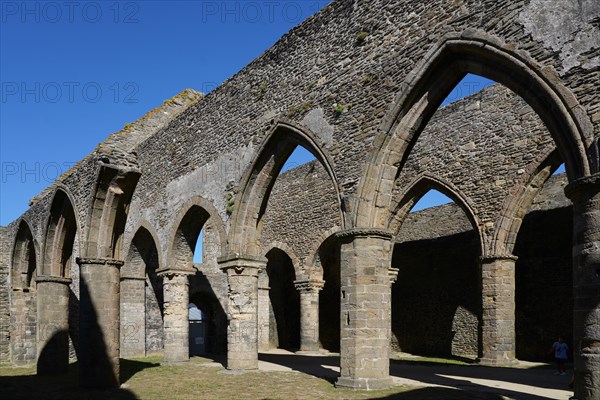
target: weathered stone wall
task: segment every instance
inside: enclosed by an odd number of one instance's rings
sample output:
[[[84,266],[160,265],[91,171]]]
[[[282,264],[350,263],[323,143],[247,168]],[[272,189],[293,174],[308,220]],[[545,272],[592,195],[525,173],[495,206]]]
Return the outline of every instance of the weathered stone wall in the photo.
[[[287,248],[280,249],[285,251],[289,248],[295,254],[287,254],[291,257],[296,256],[302,265],[293,265],[296,270],[296,279],[301,279],[302,269],[313,267],[306,265],[308,257],[312,257],[323,239],[322,234],[341,228],[341,215],[339,211],[339,203],[331,179],[322,166],[318,161],[312,161],[282,174],[275,184],[267,208],[263,222],[263,229],[261,240],[264,254],[271,250],[271,246],[277,246],[276,242],[285,243]]]
[[[434,0],[425,2],[379,0],[375,1],[337,0],[280,39],[274,46],[202,100],[196,92],[186,92],[110,138],[34,200],[24,216],[30,223],[34,239],[43,247],[43,236],[54,189],[60,185],[71,194],[81,242],[86,238],[89,207],[95,189],[99,162],[141,169],[142,175],[133,194],[120,256],[126,253],[139,225],[146,224],[156,235],[160,267],[170,267],[171,249],[182,213],[198,197],[202,198],[216,230],[222,233],[219,248],[223,247],[231,224],[226,195],[234,195],[234,211],[241,208],[237,196],[243,179],[266,137],[278,121],[285,121],[309,132],[326,156],[344,202],[344,212],[349,215],[356,211],[357,191],[375,148],[389,133],[398,96],[406,93],[414,72],[440,43],[449,37],[471,40],[504,50],[530,66],[568,106],[573,117],[577,119],[579,147],[568,145],[569,139],[561,138],[562,154],[577,159],[579,148],[593,149],[581,165],[572,159],[573,177],[596,171],[600,164],[592,142],[600,136],[600,69],[600,50],[596,23],[600,10],[597,2],[591,0],[570,4],[537,0],[500,2]],[[419,175],[428,174],[443,181],[470,206],[488,245],[496,232],[501,211],[516,189],[525,186],[555,145],[529,107],[501,87],[494,87],[440,111],[400,163],[402,168],[395,185],[396,200],[401,200],[406,189]],[[341,224],[333,215],[328,222],[316,217],[333,209],[330,197],[322,197],[323,204],[310,216],[317,233],[301,228],[302,240],[284,237],[291,233],[282,217],[267,215],[278,208],[271,207],[264,216],[263,245],[267,250],[271,239],[282,239],[302,258],[311,252],[308,238],[318,240],[324,229]],[[220,304],[224,304],[226,283],[211,255],[203,273]],[[512,84],[527,86],[515,65],[502,65],[514,74]],[[9,243],[14,243],[17,222],[9,225]],[[548,118],[561,110],[539,108]],[[532,103],[543,93],[526,93]],[[371,208],[388,208],[386,202],[375,202]],[[288,194],[275,187],[273,204],[278,204],[277,193]],[[364,186],[367,193],[378,183],[366,182]],[[306,185],[306,175],[293,185]],[[488,66],[495,67],[495,59],[485,59]],[[493,68],[473,71],[493,74]],[[285,210],[299,214],[294,207]],[[82,254],[82,247],[73,256]]]
[[[477,259],[480,254],[478,238],[474,231],[470,231],[431,239],[413,240],[395,245],[392,265],[399,270],[397,281],[392,287],[392,346],[394,350],[426,355],[452,355],[476,358],[478,354],[478,337],[479,317],[481,313],[481,298],[479,286],[480,276]],[[444,211],[441,207],[436,210],[443,219]]]
[[[539,118],[530,106],[508,89],[500,85],[495,85],[470,97],[468,101],[455,102],[438,111],[415,145],[401,172],[394,191],[396,201],[400,202],[407,192],[420,177],[427,176],[440,179],[449,195],[459,198],[471,208],[482,232],[486,247],[490,244],[491,235],[505,206],[506,193],[513,191],[520,185],[526,186],[535,169],[544,163],[555,148],[555,144]]]
[[[5,227],[0,227],[0,363],[2,364],[10,362],[10,339],[9,335],[10,317],[9,311],[10,307],[9,288],[10,288],[9,277],[10,254],[11,250],[10,243],[9,230]]]
[[[481,310],[478,261],[481,251],[476,233],[462,210],[454,203],[410,213],[399,233],[392,265],[400,269],[397,281],[393,287],[392,345],[395,350],[428,354],[461,356],[471,358],[477,357],[479,345],[478,333]],[[570,204],[563,191],[567,181],[565,173],[550,178],[534,200],[531,210],[525,217],[516,243],[515,253],[519,258],[516,264],[516,317],[517,357],[521,359],[541,361],[546,359],[548,346],[559,334],[569,338],[572,330],[572,268],[570,238],[572,227],[572,215]]]
[[[479,30],[484,27],[488,34],[501,36],[517,49],[522,49],[542,65],[550,65],[562,73],[565,84],[574,91],[590,116],[595,115],[597,107],[593,100],[599,89],[592,84],[591,59],[595,59],[593,53],[581,53],[580,66],[564,65],[559,52],[575,40],[572,34],[564,34],[565,41],[552,51],[532,39],[531,35],[542,23],[535,13],[537,8],[524,2],[496,3],[435,1],[417,4],[400,1],[354,2],[341,0],[334,2],[285,36],[270,49],[199,102],[194,104],[153,137],[141,144],[137,150],[140,168],[144,171],[132,203],[128,227],[130,235],[141,220],[150,221],[157,231],[165,254],[172,239],[174,217],[193,195],[199,195],[212,203],[227,228],[229,224],[224,195],[236,191],[260,144],[278,119],[284,119],[313,130],[317,141],[331,158],[335,175],[347,201],[345,209],[352,211],[352,200],[379,127],[403,85],[406,77],[443,36],[468,29]],[[516,165],[513,175],[493,181],[494,189],[477,197],[483,214],[488,235],[493,235],[494,209],[486,209],[487,200],[494,196],[492,205],[501,204],[519,174],[520,166],[495,157],[483,143],[476,142],[478,158],[495,160],[489,164]],[[513,140],[504,150],[538,156],[544,150],[534,151],[527,146],[549,144],[549,137],[531,137],[515,144]],[[519,125],[521,117],[529,129],[534,125],[530,110],[513,114],[508,135],[516,133],[511,124]],[[588,3],[580,25],[587,30],[597,10]],[[476,169],[470,165],[454,165],[457,174]],[[333,103],[344,105],[347,112],[335,113]],[[368,38],[361,42],[356,36],[362,31],[370,32]],[[508,109],[512,104],[504,97],[502,109]],[[503,137],[503,132],[495,132],[495,137]],[[478,187],[460,187],[476,191]],[[447,142],[437,147],[445,150]]]

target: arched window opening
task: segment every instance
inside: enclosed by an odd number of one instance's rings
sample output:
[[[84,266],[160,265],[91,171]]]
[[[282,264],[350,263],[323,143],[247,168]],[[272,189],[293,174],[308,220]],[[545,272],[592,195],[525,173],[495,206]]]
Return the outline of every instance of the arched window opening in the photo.
[[[341,307],[340,290],[340,247],[334,237],[330,237],[321,244],[318,251],[318,262],[323,272],[324,287],[319,294],[319,339],[323,348],[331,352],[340,352],[340,311]]]
[[[37,265],[36,262],[36,253],[34,240],[30,229],[26,222],[21,221],[17,234],[13,253],[12,284],[13,288],[35,288],[35,277]]]
[[[434,189],[431,189],[417,201],[411,209],[410,212],[414,212],[429,208],[446,204],[452,203],[452,199],[440,192]]]
[[[285,163],[281,170],[281,173],[285,172],[308,163],[312,161],[316,160],[315,156],[305,148],[301,146],[297,146],[291,154]]]
[[[563,336],[569,347],[573,348],[572,336],[573,328],[573,282],[572,255],[573,209],[571,204],[564,194],[564,188],[568,181],[565,174],[555,174],[548,179],[533,201],[531,207],[523,219],[515,242],[514,253],[518,258],[515,267],[515,307],[516,357],[521,360],[534,361],[547,361],[548,343],[553,343],[559,336]]]
[[[203,229],[211,215],[203,208],[197,205],[193,205],[186,213],[182,219],[177,230],[173,247],[171,265],[183,268],[193,268],[194,262],[203,263],[204,247],[204,234]]]
[[[443,107],[474,94],[494,84],[494,81],[481,76],[469,73],[457,84],[443,101],[439,107]]]
[[[193,254],[193,263],[195,264],[199,264],[204,262],[204,255],[203,251],[204,245],[204,228],[202,228],[198,236]]]
[[[270,314],[269,333],[270,343],[273,347],[291,350],[298,350],[300,347],[300,296],[294,285],[296,279],[294,267],[291,258],[282,250],[275,248],[267,253],[268,262],[266,267],[269,283]]]
[[[552,175],[557,175],[566,173],[565,165],[563,162],[553,173]]]
[[[421,207],[407,216],[396,238],[392,258],[392,266],[399,269],[398,277],[392,288],[392,351],[409,353],[427,356],[450,357],[473,359],[478,358],[479,346],[479,319],[481,303],[479,285],[478,259],[480,252],[479,236],[470,219],[460,207],[446,196],[432,188],[414,206],[425,204],[429,193],[434,192],[452,202],[432,207]]]
[[[50,211],[50,216],[46,232],[46,238],[44,246],[44,274],[52,276],[64,277],[71,278],[71,264],[74,260],[73,255],[74,240],[77,232],[77,228],[74,210],[71,202],[65,192],[59,190],[56,193]]]

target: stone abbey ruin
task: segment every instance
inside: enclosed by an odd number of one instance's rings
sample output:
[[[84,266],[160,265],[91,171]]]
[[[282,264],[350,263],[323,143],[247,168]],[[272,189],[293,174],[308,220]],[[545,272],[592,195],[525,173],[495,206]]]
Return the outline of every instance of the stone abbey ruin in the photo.
[[[0,361],[16,365],[36,364],[39,375],[65,371],[71,358],[79,360],[82,387],[110,387],[119,385],[119,359],[161,352],[166,362],[182,362],[197,352],[226,352],[229,370],[256,370],[259,350],[278,347],[310,353],[324,349],[340,353],[339,386],[373,390],[389,386],[389,359],[392,351],[473,358],[486,365],[511,365],[517,359],[538,360],[558,334],[566,335],[573,348],[576,398],[600,400],[600,3],[594,0],[428,1],[336,0],[280,39],[274,46],[205,97],[188,89],[110,137],[32,201],[29,210],[1,231],[0,270]],[[452,88],[468,73],[484,76],[499,83],[437,110]],[[455,203],[411,213],[413,205],[431,188],[448,195]],[[316,160],[280,174],[283,164],[298,145],[310,151]],[[203,241],[202,263],[192,262],[198,238]],[[193,311],[203,317],[202,325],[189,318]],[[567,174],[552,174],[564,162]]]

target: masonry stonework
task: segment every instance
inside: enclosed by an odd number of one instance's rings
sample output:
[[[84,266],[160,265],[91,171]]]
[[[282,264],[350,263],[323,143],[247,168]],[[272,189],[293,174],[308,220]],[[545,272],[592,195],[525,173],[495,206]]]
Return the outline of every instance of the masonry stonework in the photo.
[[[211,311],[213,332],[227,331],[228,368],[255,369],[265,321],[258,280],[265,256],[273,247],[284,251],[292,261],[296,280],[326,280],[320,296],[340,300],[340,311],[341,375],[337,385],[369,389],[388,385],[390,338],[394,333],[392,295],[389,278],[394,246],[410,218],[409,210],[429,188],[448,194],[466,216],[479,257],[485,262],[475,282],[485,284],[475,307],[461,307],[455,327],[461,342],[473,341],[474,316],[481,320],[483,360],[512,360],[519,349],[518,319],[519,260],[509,266],[524,219],[541,187],[562,161],[566,165],[573,216],[574,327],[576,397],[599,400],[597,317],[598,201],[600,114],[600,51],[597,22],[600,12],[597,2],[586,0],[573,7],[557,2],[526,1],[490,2],[436,0],[424,2],[336,0],[287,34],[270,49],[205,97],[188,89],[114,135],[34,199],[25,215],[3,229],[2,266],[8,273],[0,297],[0,310],[14,320],[35,322],[39,332],[49,329],[44,314],[26,315],[27,301],[13,295],[18,276],[28,273],[27,255],[36,253],[35,277],[58,276],[45,268],[61,270],[62,279],[73,279],[67,291],[66,327],[79,354],[83,385],[108,387],[119,385],[118,359],[125,326],[142,326],[131,310],[145,308],[145,351],[167,350],[169,288],[159,284],[156,270],[176,267],[197,268],[189,278],[189,294],[177,296],[180,334],[186,329],[183,309],[191,299]],[[142,242],[154,248],[135,278],[149,283],[144,292],[136,285],[137,298],[119,296],[121,283],[127,287],[129,254],[143,228]],[[497,85],[435,112],[452,87],[467,73],[481,74],[511,89]],[[286,159],[298,144],[308,149],[319,160],[276,179]],[[10,336],[11,345],[0,342],[2,359],[27,359],[32,351],[23,335]],[[201,264],[193,265],[193,247],[203,226],[209,233],[204,243],[211,245]],[[41,311],[47,306],[39,292],[31,299]],[[55,234],[69,241],[53,249]],[[183,334],[177,352],[185,359]],[[83,261],[78,270],[71,261],[78,256]],[[30,235],[34,246],[20,247]],[[306,314],[303,329],[315,321]],[[450,343],[458,351],[473,347]],[[2,338],[11,332],[4,320]],[[122,347],[141,354],[141,347]],[[69,252],[70,259],[52,258]],[[501,287],[501,294],[484,290]]]

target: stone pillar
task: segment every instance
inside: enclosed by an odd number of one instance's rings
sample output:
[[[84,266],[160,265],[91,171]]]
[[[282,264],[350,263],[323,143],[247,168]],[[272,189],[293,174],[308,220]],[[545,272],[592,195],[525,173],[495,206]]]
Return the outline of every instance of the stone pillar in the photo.
[[[388,336],[390,340],[390,352],[391,354],[392,330],[392,302],[391,293],[393,284],[395,283],[398,277],[399,272],[399,268],[388,267],[388,273],[390,289],[390,311],[388,329]],[[392,250],[393,248],[393,243],[392,245]]]
[[[268,285],[268,277],[265,271],[259,275],[258,298],[258,345],[259,351],[265,351],[270,349],[270,303],[269,292],[270,288]]]
[[[516,363],[515,354],[516,341],[515,336],[515,264],[517,257],[510,255],[491,255],[480,258],[482,286],[482,356],[480,363],[485,365],[500,366],[512,365]]]
[[[351,229],[336,234],[341,243],[341,312],[340,375],[335,386],[371,390],[387,388],[392,384],[389,375],[390,328],[391,308],[391,293],[389,273],[392,246],[390,233],[374,229]]]
[[[229,286],[228,317],[229,322],[227,331],[228,343],[227,368],[231,370],[251,370],[258,369],[258,273],[266,267],[266,258],[243,257],[235,256],[219,258],[220,268],[227,274]]]
[[[19,288],[13,288],[10,306],[10,344],[11,364],[19,366],[31,364],[36,361],[37,353],[37,316],[36,289],[27,287]]]
[[[157,270],[157,275],[164,277],[163,278],[164,310],[163,314],[164,320],[164,362],[168,364],[175,363],[185,362],[189,360],[189,320],[188,316],[189,294],[189,275],[194,275],[196,271],[190,268],[166,268]]]
[[[121,275],[120,280],[121,303],[120,316],[121,323],[120,336],[120,350],[121,358],[126,358],[145,357],[146,353],[145,338],[145,277],[133,276],[125,276]]]
[[[600,399],[600,173],[593,176],[579,179],[569,184],[565,189],[565,193],[572,200],[574,221],[573,228],[573,257],[574,317],[573,348],[575,376],[575,397],[581,400],[595,400]]]
[[[321,280],[301,280],[294,282],[296,288],[300,293],[300,310],[301,314],[300,321],[301,326],[300,329],[301,342],[300,351],[296,354],[308,354],[320,352],[319,331],[319,292],[323,287],[325,282]]]
[[[38,321],[37,330],[37,350],[38,354],[37,369],[37,374],[42,375],[64,373],[68,371],[69,356],[69,284],[73,281],[69,278],[49,276],[38,276],[36,279],[38,299],[37,306]]]
[[[119,386],[120,325],[120,268],[123,264],[123,261],[107,258],[77,258],[77,262],[80,267],[80,348],[79,360],[80,370],[80,383],[82,387],[91,388],[107,388]]]

